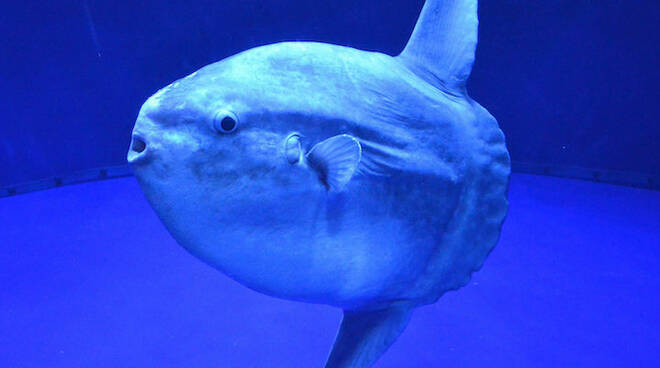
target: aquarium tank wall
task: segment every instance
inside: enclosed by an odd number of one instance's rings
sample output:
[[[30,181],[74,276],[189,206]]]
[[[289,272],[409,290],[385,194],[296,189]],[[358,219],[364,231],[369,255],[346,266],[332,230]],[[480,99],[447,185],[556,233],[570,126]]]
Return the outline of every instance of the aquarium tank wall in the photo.
[[[157,91],[205,66],[254,47],[286,41],[323,42],[396,56],[406,47],[425,0],[346,0],[324,1],[278,0],[107,1],[103,0],[1,2],[0,12],[0,145],[0,362],[0,366],[96,367],[322,367],[343,316],[327,306],[286,301],[255,293],[196,259],[177,244],[145,198],[126,159],[137,117],[144,102]],[[478,4],[479,34],[474,68],[466,86],[470,96],[494,116],[505,136],[512,169],[508,195],[509,209],[498,244],[461,290],[444,294],[437,303],[418,308],[402,335],[373,367],[655,367],[660,366],[660,312],[660,152],[660,36],[660,9],[655,1],[573,0],[536,1],[482,0]],[[385,257],[376,251],[364,257]]]
[[[88,1],[36,3],[4,3],[0,28],[7,37],[1,50],[3,125],[0,159],[5,163],[0,178],[3,189],[14,184],[67,175],[86,169],[123,165],[133,123],[143,101],[163,86],[205,65],[247,49],[279,41],[304,40],[327,42],[396,55],[402,50],[424,1],[355,1],[305,2],[290,0],[266,1],[124,2]],[[480,4],[480,38],[477,60],[469,85],[472,96],[486,106],[497,119],[505,133],[514,164],[514,170],[583,177],[594,180],[615,180],[643,187],[656,187],[660,169],[657,86],[660,82],[657,67],[658,11],[652,1],[625,3],[617,1],[563,1],[523,3],[518,1],[485,1]]]

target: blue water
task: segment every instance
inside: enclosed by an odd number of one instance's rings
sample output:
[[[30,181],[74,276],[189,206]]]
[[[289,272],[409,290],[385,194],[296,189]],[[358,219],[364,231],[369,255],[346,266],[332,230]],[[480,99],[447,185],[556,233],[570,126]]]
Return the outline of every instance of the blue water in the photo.
[[[131,130],[141,104],[155,91],[203,66],[252,47],[288,40],[312,40],[344,45],[396,55],[405,47],[424,0],[171,0],[118,1],[114,0],[28,1],[3,1],[0,13],[0,34],[7,36],[0,45],[0,109],[3,113],[0,147],[0,187],[94,167],[123,164]],[[556,0],[552,1],[486,0],[480,1],[480,33],[476,62],[469,84],[469,93],[499,120],[514,161],[635,172],[660,178],[660,156],[656,143],[660,141],[660,106],[657,102],[660,82],[660,8],[655,0]]]
[[[0,200],[0,218],[3,222],[0,237],[0,367],[318,367],[323,365],[341,316],[339,309],[279,300],[250,291],[192,257],[172,240],[151,210],[132,177],[42,191]],[[660,367],[660,295],[660,192],[528,175],[513,175],[510,193],[511,209],[499,244],[466,288],[446,294],[438,303],[416,310],[408,328],[375,367]]]
[[[273,299],[246,289],[184,252],[159,222],[132,177],[59,188],[0,199],[0,367],[275,367],[322,367],[342,316],[338,309]],[[123,1],[83,0],[70,2],[29,1],[3,2],[0,13],[0,105],[0,197],[48,186],[109,176],[106,166],[124,164],[132,127],[142,102],[159,88],[210,63],[252,47],[287,40],[322,41],[395,55],[405,46],[424,0],[346,0],[324,1],[278,0]],[[447,294],[435,304],[416,310],[406,330],[375,367],[660,367],[660,192],[547,177],[513,174],[510,193],[510,212],[499,244],[467,287]],[[660,181],[660,107],[658,103],[660,11],[656,1],[582,0],[530,1],[480,1],[480,42],[468,91],[500,121],[516,169],[565,175],[658,188]],[[19,183],[56,177],[27,187]],[[95,175],[72,174],[81,170]]]

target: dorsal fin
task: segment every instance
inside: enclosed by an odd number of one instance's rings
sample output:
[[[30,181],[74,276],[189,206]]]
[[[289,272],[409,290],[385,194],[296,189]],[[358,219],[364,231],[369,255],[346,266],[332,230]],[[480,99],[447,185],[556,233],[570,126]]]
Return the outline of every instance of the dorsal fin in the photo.
[[[426,0],[419,19],[407,45],[399,57],[414,72],[431,84],[450,92],[464,92],[466,82],[470,74],[475,57],[475,52],[478,39],[478,31],[477,0]]]

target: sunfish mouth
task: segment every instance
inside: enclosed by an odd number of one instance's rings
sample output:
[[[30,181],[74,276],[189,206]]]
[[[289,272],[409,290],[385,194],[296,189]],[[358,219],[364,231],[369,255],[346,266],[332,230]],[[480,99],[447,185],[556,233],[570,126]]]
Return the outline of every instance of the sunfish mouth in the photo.
[[[141,136],[137,134],[133,134],[129,150],[127,156],[127,160],[129,164],[134,164],[145,161],[148,157],[148,148],[145,140]]]

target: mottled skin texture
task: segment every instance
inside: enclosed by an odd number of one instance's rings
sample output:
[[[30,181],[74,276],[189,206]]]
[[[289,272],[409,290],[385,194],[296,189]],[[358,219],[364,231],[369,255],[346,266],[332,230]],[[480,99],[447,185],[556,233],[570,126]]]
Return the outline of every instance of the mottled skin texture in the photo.
[[[511,167],[503,136],[494,118],[467,95],[465,85],[474,61],[478,33],[477,0],[427,0],[407,46],[398,57],[319,43],[282,43],[253,49],[207,67],[159,91],[144,104],[137,119],[128,158],[149,201],[176,240],[196,256],[252,289],[278,297],[336,306],[344,309],[344,317],[325,368],[359,368],[371,366],[402,333],[415,306],[436,301],[445,291],[462,287],[496,244],[507,208],[506,192]]]
[[[479,268],[496,242],[507,209],[506,196],[510,161],[502,135],[493,116],[467,96],[432,86],[412,72],[400,58],[320,43],[282,43],[253,49],[204,68],[158,92],[143,105],[133,133],[148,144],[143,153],[129,152],[129,160],[149,201],[176,240],[191,253],[250,288],[277,297],[336,306],[346,309],[381,308],[396,302],[417,305],[433,302],[448,290],[464,285],[473,271]],[[358,172],[341,192],[329,192],[312,169],[289,164],[284,155],[284,141],[291,132],[301,132],[304,149],[337,134],[349,134],[361,142],[363,153]],[[240,120],[238,129],[230,134],[219,134],[213,127],[213,118],[218,110],[232,111]]]

